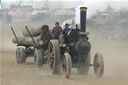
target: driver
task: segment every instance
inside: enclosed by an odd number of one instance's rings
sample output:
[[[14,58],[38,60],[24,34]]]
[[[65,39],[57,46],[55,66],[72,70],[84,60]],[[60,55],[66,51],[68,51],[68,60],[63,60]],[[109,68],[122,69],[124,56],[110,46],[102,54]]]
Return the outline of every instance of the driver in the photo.
[[[60,25],[59,27],[59,22],[57,22],[56,21],[55,26],[52,31],[52,35],[53,39],[58,39],[60,34],[62,33],[62,29]]]

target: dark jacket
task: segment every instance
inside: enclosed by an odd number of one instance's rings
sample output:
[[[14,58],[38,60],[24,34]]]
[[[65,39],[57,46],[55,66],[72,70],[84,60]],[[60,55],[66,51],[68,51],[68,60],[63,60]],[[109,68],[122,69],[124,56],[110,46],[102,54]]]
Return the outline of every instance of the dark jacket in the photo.
[[[71,29],[69,28],[64,28],[63,32],[65,33],[71,31]]]
[[[58,39],[59,36],[62,31],[62,29],[59,25],[59,28],[54,27],[52,31],[52,33],[54,36],[54,38]]]

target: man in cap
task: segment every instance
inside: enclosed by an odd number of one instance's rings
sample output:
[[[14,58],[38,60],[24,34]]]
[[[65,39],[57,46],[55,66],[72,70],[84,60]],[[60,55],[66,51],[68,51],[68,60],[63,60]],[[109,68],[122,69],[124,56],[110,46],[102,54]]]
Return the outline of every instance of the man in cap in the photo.
[[[54,39],[58,39],[60,34],[62,33],[62,29],[59,25],[59,22],[57,22],[56,21],[55,26],[52,31],[53,37]]]
[[[67,23],[66,22],[65,27],[63,31],[63,33],[67,33],[71,31],[70,27],[69,29],[69,24]]]

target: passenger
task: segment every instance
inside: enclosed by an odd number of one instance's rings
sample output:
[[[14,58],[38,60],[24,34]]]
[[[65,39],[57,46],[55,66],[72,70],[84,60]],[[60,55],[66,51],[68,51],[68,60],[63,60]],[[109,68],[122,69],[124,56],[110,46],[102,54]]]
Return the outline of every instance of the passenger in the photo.
[[[66,22],[65,27],[63,31],[64,36],[63,37],[63,42],[67,44],[69,43],[69,40],[68,35],[70,34],[71,30],[71,28],[69,28],[69,23],[68,25]]]
[[[59,27],[59,22],[57,22],[56,21],[55,26],[52,31],[52,36],[54,39],[58,39],[60,34],[62,33],[62,29],[60,25]]]
[[[69,27],[71,29],[75,29],[75,23],[73,19],[72,22]]]
[[[70,32],[71,30],[69,27],[69,23],[68,25],[66,22],[65,27],[63,31],[64,34]]]

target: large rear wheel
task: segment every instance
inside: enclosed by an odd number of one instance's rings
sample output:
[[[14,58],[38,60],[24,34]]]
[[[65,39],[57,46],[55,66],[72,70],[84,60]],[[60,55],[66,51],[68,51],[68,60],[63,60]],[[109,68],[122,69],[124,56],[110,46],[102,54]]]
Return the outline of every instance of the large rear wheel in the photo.
[[[98,53],[96,53],[94,57],[94,71],[96,75],[100,78],[101,78],[104,72],[104,63],[102,54]]]
[[[60,56],[61,58],[60,52],[59,41],[57,40],[50,40],[48,47],[48,64],[50,68],[51,69],[53,74],[56,74],[60,72]]]

